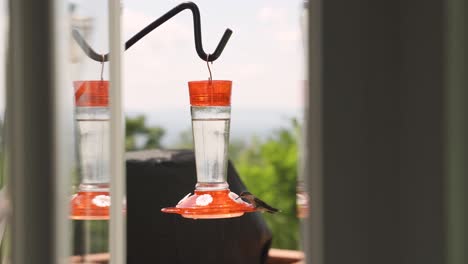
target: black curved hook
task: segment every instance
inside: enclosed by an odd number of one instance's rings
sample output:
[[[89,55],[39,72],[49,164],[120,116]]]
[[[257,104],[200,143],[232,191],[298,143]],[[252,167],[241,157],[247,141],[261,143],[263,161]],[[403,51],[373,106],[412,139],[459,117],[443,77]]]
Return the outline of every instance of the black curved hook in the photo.
[[[193,17],[194,30],[195,48],[199,57],[204,61],[213,62],[220,56],[232,34],[232,30],[226,29],[218,45],[212,54],[208,54],[204,52],[202,44],[200,17],[200,13],[197,5],[192,2],[185,2],[175,7],[165,14],[144,28],[128,40],[125,44],[125,50],[128,49],[145,36],[158,27],[182,11],[188,9],[192,11]],[[73,37],[78,44],[87,55],[92,59],[99,62],[108,61],[109,59],[109,53],[101,55],[94,51],[84,39],[77,29],[73,29],[72,32]]]

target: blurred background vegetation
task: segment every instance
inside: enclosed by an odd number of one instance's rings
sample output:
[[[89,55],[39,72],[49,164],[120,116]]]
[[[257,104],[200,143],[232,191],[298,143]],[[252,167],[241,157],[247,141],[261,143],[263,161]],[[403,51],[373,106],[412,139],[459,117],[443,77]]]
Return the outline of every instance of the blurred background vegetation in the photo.
[[[230,139],[229,157],[249,191],[274,207],[282,211],[274,215],[265,213],[263,215],[273,234],[273,240],[272,247],[286,249],[298,249],[299,243],[299,223],[296,210],[296,184],[298,168],[298,148],[297,139],[301,125],[294,118],[290,122],[286,122],[285,126],[272,131],[269,137],[261,139],[254,136],[248,139]],[[161,127],[148,125],[145,116],[126,117],[126,149],[129,151],[158,148],[170,148],[174,149],[181,148],[188,149],[193,148],[192,133],[191,127],[179,134],[178,142],[171,146],[162,146],[161,141],[165,134],[165,130]],[[101,239],[90,239],[99,237],[108,238],[108,221],[75,221],[74,228],[75,255],[85,252],[89,253],[108,252],[106,241]],[[79,248],[80,244],[87,244],[87,248]],[[82,239],[89,239],[85,243]]]
[[[270,136],[263,140],[253,136],[249,139],[242,139],[236,138],[230,140],[229,157],[249,191],[273,206],[280,209],[281,213],[273,215],[267,213],[263,215],[273,233],[273,247],[287,249],[298,249],[299,241],[299,223],[296,210],[296,184],[298,168],[298,149],[297,140],[300,130],[300,126],[296,119],[291,119],[285,126],[271,132]],[[147,127],[144,116],[138,116],[127,119],[126,142],[140,142],[140,144],[131,143],[127,145],[128,150],[137,150],[162,147],[193,149],[192,131],[191,127],[180,133],[178,142],[172,146],[161,146],[160,142],[165,132],[163,128],[157,127]]]
[[[297,138],[299,127],[296,121],[293,120],[290,127],[281,128],[273,132],[269,138],[263,141],[255,140],[244,148],[238,150],[239,152],[237,156],[233,156],[232,159],[239,174],[250,192],[254,194],[273,206],[281,210],[281,212],[273,215],[266,213],[263,215],[273,233],[273,240],[272,247],[286,249],[298,249],[299,241],[299,223],[296,210],[296,185],[298,166],[298,153]]]

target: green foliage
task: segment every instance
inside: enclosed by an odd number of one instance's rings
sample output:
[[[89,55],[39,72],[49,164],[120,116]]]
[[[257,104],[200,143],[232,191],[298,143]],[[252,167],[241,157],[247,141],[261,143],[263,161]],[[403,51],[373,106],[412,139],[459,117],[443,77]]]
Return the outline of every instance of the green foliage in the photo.
[[[180,132],[178,142],[174,147],[178,149],[193,149],[193,141],[192,128],[190,127]]]
[[[250,146],[243,150],[234,161],[236,168],[249,191],[272,206],[281,210],[281,212],[273,215],[267,213],[263,214],[273,234],[273,242],[272,246],[276,248],[293,249],[297,249],[299,244],[299,221],[296,215],[296,187],[298,155],[297,138],[298,125],[296,121],[293,121],[293,128],[283,128],[277,131],[268,139],[262,142],[255,138]]]
[[[109,221],[105,220],[89,220],[85,221],[81,220],[72,220],[73,234],[73,246],[74,244],[72,255],[84,255],[98,253],[109,252],[108,244],[109,232]]]
[[[146,124],[146,119],[144,115],[140,115],[132,118],[126,116],[126,137],[125,142],[126,146],[126,150],[136,150],[157,148],[161,148],[161,144],[160,142],[165,133],[164,129],[160,127],[148,127]],[[138,139],[142,139],[142,144],[138,144]]]
[[[239,160],[240,157],[244,151],[248,147],[247,143],[243,140],[239,139],[234,139],[230,140],[230,141],[228,153],[230,159],[233,161]]]

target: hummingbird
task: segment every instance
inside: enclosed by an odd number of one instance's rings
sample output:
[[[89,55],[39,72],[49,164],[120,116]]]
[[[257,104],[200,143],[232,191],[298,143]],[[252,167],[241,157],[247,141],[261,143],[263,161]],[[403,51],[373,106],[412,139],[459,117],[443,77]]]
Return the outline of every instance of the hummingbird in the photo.
[[[263,212],[267,212],[273,214],[279,212],[279,210],[275,208],[272,207],[249,192],[243,192],[235,199],[237,199],[241,198],[246,200],[257,210]]]

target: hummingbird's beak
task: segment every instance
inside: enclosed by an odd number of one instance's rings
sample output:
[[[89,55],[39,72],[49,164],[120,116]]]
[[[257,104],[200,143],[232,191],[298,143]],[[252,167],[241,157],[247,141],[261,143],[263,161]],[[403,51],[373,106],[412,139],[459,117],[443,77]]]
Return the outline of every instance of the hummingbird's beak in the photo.
[[[239,196],[234,200],[236,200],[242,197],[240,196]]]

